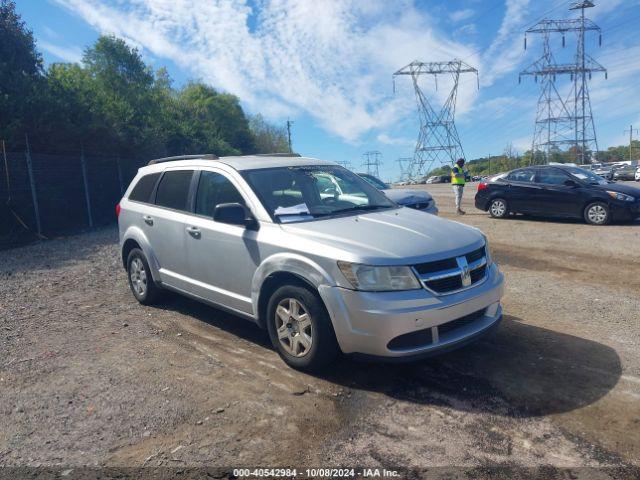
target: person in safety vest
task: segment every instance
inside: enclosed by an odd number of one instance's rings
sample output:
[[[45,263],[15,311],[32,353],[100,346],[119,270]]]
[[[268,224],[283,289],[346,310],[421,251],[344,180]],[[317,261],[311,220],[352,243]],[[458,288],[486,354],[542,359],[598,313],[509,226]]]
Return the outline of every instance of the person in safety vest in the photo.
[[[465,213],[461,208],[463,192],[466,181],[467,172],[464,168],[465,161],[462,157],[456,161],[456,162],[451,171],[451,183],[453,187],[455,200],[456,212],[459,215],[464,215]]]

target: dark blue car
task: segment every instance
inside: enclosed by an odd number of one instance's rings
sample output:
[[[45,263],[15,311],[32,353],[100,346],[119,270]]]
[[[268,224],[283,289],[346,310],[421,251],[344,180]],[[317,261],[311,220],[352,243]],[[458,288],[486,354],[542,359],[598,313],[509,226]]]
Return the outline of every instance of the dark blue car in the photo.
[[[502,218],[512,213],[518,213],[551,217],[582,218],[589,224],[604,225],[614,221],[628,221],[640,217],[640,189],[626,185],[610,182],[591,172],[574,166],[562,165],[544,165],[521,168],[495,177],[489,181],[480,183],[475,197],[476,208],[489,212],[492,217]]]

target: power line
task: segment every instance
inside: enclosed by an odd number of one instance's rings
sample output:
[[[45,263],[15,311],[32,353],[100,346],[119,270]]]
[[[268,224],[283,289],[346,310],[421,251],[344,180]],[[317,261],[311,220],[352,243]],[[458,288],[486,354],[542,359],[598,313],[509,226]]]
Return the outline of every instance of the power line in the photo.
[[[361,165],[366,167],[366,173],[374,176],[379,179],[379,168],[382,163],[380,158],[382,154],[380,151],[368,151],[363,154],[364,161]]]
[[[532,160],[537,152],[544,152],[545,162],[549,162],[551,151],[558,149],[565,145],[570,145],[575,148],[576,160],[584,164],[587,151],[598,152],[598,147],[587,82],[587,75],[590,80],[592,72],[604,72],[606,77],[606,69],[585,52],[585,34],[589,31],[594,31],[600,34],[600,27],[585,17],[584,10],[595,5],[589,0],[585,0],[571,5],[570,10],[580,10],[580,17],[576,19],[555,20],[543,19],[525,31],[525,50],[527,46],[527,34],[541,34],[543,38],[543,55],[526,69],[520,72],[520,76],[533,76],[536,81],[541,77],[541,89],[538,101],[532,148]],[[563,47],[565,43],[565,33],[575,32],[578,37],[577,50],[574,63],[558,63],[551,48],[551,38],[553,34],[561,34]],[[562,96],[556,85],[556,76],[570,75],[572,83],[568,96]]]
[[[478,82],[478,70],[460,60],[456,59],[448,62],[425,62],[415,61],[397,71],[393,75],[395,86],[395,76],[406,75],[411,77],[417,102],[420,130],[414,153],[413,160],[410,165],[408,175],[410,179],[417,178],[432,170],[434,163],[439,165],[452,164],[459,158],[464,158],[464,152],[454,122],[456,101],[460,75],[466,73],[474,73]],[[451,78],[453,83],[450,92],[442,106],[437,111],[425,94],[419,83],[420,76],[432,76],[437,90],[437,75],[445,75]]]

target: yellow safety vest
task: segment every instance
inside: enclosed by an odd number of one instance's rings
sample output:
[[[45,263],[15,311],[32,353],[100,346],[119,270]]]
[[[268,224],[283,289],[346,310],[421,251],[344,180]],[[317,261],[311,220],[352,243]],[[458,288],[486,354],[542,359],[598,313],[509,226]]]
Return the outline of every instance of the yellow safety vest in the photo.
[[[451,171],[451,183],[454,185],[465,185],[465,178],[464,171],[461,167],[457,166],[454,166]],[[462,174],[462,178],[458,178],[457,179],[456,174]]]

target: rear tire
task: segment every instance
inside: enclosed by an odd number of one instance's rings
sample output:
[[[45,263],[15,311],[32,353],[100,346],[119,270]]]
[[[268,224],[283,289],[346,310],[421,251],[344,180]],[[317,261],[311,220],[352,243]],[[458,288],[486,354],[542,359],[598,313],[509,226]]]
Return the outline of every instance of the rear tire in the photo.
[[[490,202],[488,211],[493,218],[504,218],[508,215],[509,211],[508,210],[508,206],[506,200],[502,198],[495,198]]]
[[[606,225],[610,223],[610,210],[607,204],[603,202],[594,202],[586,206],[583,217],[588,224],[597,225]]]
[[[286,285],[277,289],[271,297],[267,309],[267,328],[272,344],[284,362],[293,368],[305,371],[316,371],[328,365],[335,359],[339,352],[339,348],[329,315],[317,293],[305,287],[294,285]]]
[[[135,248],[130,251],[127,260],[127,270],[129,285],[134,296],[142,305],[151,305],[157,302],[161,295],[161,288],[154,282],[148,262],[143,252],[139,248]]]

